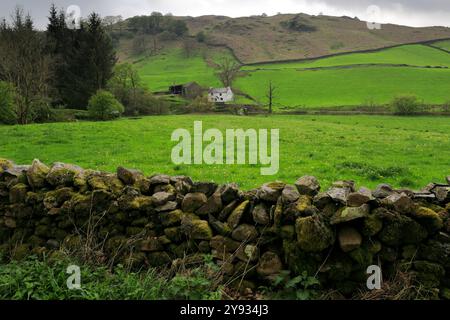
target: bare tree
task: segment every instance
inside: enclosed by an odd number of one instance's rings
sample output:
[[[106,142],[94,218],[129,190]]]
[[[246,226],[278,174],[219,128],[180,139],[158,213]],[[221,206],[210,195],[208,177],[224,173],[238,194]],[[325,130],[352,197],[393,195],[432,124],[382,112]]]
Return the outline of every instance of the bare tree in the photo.
[[[190,58],[193,54],[194,50],[195,50],[196,46],[195,42],[190,39],[185,39],[183,42],[183,52],[186,58]]]
[[[50,77],[50,57],[45,54],[45,45],[43,35],[33,29],[33,23],[30,17],[24,15],[23,10],[18,7],[12,16],[12,23],[10,25],[3,21],[0,28],[0,79],[11,83],[15,88],[17,92],[16,99],[16,110],[17,122],[20,124],[26,124],[36,116],[36,110],[47,105],[48,89],[48,81]]]
[[[241,66],[234,60],[230,58],[225,58],[223,61],[218,64],[217,65],[217,74],[219,78],[225,87],[232,87],[232,85],[235,79],[239,76],[240,68]]]
[[[267,97],[269,105],[269,114],[272,114],[273,110],[273,102],[276,96],[275,93],[277,89],[277,87],[273,85],[272,81],[270,81],[266,97]]]

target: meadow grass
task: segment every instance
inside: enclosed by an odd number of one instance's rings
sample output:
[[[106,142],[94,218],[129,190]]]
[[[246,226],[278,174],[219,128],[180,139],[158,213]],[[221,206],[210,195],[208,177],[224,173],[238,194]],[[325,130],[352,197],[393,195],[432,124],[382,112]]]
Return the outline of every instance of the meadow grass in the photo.
[[[359,186],[374,187],[381,182],[392,183],[396,187],[420,188],[432,181],[443,182],[444,177],[450,174],[450,122],[448,117],[345,116],[266,116],[247,117],[211,115],[191,115],[187,116],[155,116],[135,120],[126,119],[110,122],[93,122],[38,124],[23,126],[0,126],[0,158],[8,158],[20,164],[30,164],[35,157],[49,164],[59,161],[77,164],[83,167],[114,172],[118,166],[141,169],[148,175],[159,173],[174,175],[188,175],[197,180],[214,181],[219,183],[236,182],[244,189],[255,188],[268,181],[279,180],[292,183],[298,178],[307,174],[317,176],[324,187],[330,186],[333,181],[344,179],[355,180]],[[217,128],[223,132],[227,129],[248,128],[260,129],[273,128],[280,129],[280,170],[275,176],[261,176],[259,165],[174,165],[171,160],[171,150],[177,143],[171,141],[171,133],[178,128],[185,128],[192,132],[195,120],[202,120],[204,129]]]
[[[311,108],[367,105],[367,103],[383,105],[388,103],[398,94],[415,94],[427,104],[443,104],[450,99],[450,69],[424,68],[428,66],[439,67],[450,67],[450,54],[428,46],[420,45],[407,45],[371,53],[357,53],[305,62],[277,63],[255,66],[244,66],[242,76],[234,84],[234,88],[249,95],[262,105],[267,104],[267,88],[271,80],[277,88],[275,100],[275,109],[286,108]],[[182,49],[173,49],[156,56],[148,58],[137,64],[141,76],[146,86],[154,91],[167,90],[171,84],[195,81],[205,87],[216,87],[221,85],[210,63],[230,56],[228,52],[221,50],[197,50],[190,57],[186,57]],[[355,68],[303,70],[307,68],[340,67],[344,66]],[[237,103],[250,103],[251,101],[238,96]],[[389,64],[398,65],[404,64],[420,67],[393,67]],[[365,64],[382,64],[375,66],[354,66]]]
[[[299,62],[267,64],[254,66],[245,66],[243,70],[268,69],[279,69],[290,68],[290,69],[327,67],[334,66],[354,65],[359,64],[405,64],[415,66],[450,66],[450,55],[437,49],[428,46],[420,45],[407,45],[369,53],[354,53],[309,61]]]
[[[220,82],[215,73],[215,69],[206,61],[217,62],[228,56],[226,52],[221,50],[213,50],[210,52],[199,50],[194,51],[188,58],[180,47],[175,49],[165,51],[161,54],[147,58],[137,64],[140,76],[144,84],[153,91],[163,91],[168,90],[169,86],[176,84],[182,84],[194,81],[205,87],[215,87],[220,86]]]
[[[445,40],[447,41],[442,41],[434,43],[434,45],[443,49],[450,51],[450,40]]]
[[[277,107],[288,107],[292,108],[301,107],[307,108],[314,107],[351,106],[365,105],[368,101],[380,105],[389,103],[396,95],[405,94],[414,94],[426,103],[435,104],[441,104],[450,99],[450,69],[426,69],[402,67],[364,67],[360,68],[340,69],[331,69],[300,71],[295,69],[263,70],[249,72],[246,76],[238,79],[235,85],[262,103],[267,103],[266,93],[270,80],[277,88],[276,95],[274,101]]]

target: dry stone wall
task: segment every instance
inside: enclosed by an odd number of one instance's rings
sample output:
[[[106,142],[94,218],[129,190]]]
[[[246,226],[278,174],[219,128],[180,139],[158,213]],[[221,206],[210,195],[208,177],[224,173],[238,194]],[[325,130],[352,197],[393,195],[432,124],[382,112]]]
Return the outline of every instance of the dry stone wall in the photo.
[[[99,254],[118,263],[126,264],[136,268],[168,266],[187,256],[211,255],[221,267],[225,280],[245,278],[244,284],[249,287],[267,284],[282,272],[295,276],[304,272],[317,277],[323,288],[335,289],[349,296],[366,285],[367,269],[370,265],[380,265],[385,280],[400,270],[408,270],[423,285],[434,290],[442,298],[450,298],[450,176],[445,184],[430,184],[419,192],[396,190],[385,184],[378,186],[375,190],[357,189],[352,181],[338,181],[328,190],[323,192],[316,178],[309,176],[302,177],[292,185],[279,182],[268,183],[257,189],[245,192],[240,190],[236,184],[219,185],[209,182],[194,182],[189,177],[160,175],[146,177],[141,172],[120,167],[115,174],[83,169],[74,165],[59,163],[48,166],[35,159],[31,166],[21,166],[0,158],[0,250],[5,258],[20,259],[31,254],[51,254],[61,249],[72,250],[85,246],[87,242],[102,244]]]

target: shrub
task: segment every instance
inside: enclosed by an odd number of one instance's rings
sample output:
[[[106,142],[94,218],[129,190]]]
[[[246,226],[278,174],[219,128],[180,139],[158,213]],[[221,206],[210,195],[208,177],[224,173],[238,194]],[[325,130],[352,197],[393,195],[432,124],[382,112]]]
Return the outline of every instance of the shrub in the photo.
[[[134,103],[127,108],[127,114],[132,115],[155,115],[165,114],[169,113],[169,107],[167,102],[160,99],[151,94],[147,89],[141,89],[136,92],[136,95],[134,99]]]
[[[443,112],[448,113],[450,112],[450,100],[448,101],[445,103],[444,102],[443,108]]]
[[[15,92],[14,87],[10,84],[6,82],[0,82],[0,123],[7,124],[13,124],[17,123],[15,112],[14,113],[15,107]]]
[[[204,32],[202,31],[200,32],[198,32],[196,36],[197,41],[201,43],[204,43],[206,39],[206,36]]]
[[[178,37],[177,36],[175,33],[165,30],[167,31],[163,31],[159,36],[159,39],[162,41],[169,41],[174,40]]]
[[[187,106],[187,111],[190,112],[208,112],[212,111],[214,107],[214,103],[213,103],[209,101],[207,96],[200,96],[196,98]]]
[[[418,96],[410,95],[401,95],[394,98],[391,104],[393,109],[396,114],[401,115],[410,115],[418,113],[421,109],[421,105],[417,97]]]
[[[88,110],[91,118],[97,120],[103,121],[112,119],[117,118],[124,112],[124,108],[122,104],[114,97],[112,93],[104,90],[99,90],[95,95],[90,98],[88,106]]]

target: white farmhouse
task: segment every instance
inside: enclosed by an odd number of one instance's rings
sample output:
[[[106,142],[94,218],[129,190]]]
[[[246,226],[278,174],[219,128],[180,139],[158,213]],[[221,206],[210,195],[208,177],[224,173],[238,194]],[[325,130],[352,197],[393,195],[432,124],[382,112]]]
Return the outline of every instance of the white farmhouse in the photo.
[[[219,103],[223,103],[230,102],[234,101],[234,94],[229,86],[226,88],[210,88],[208,94],[208,99],[210,102]]]

